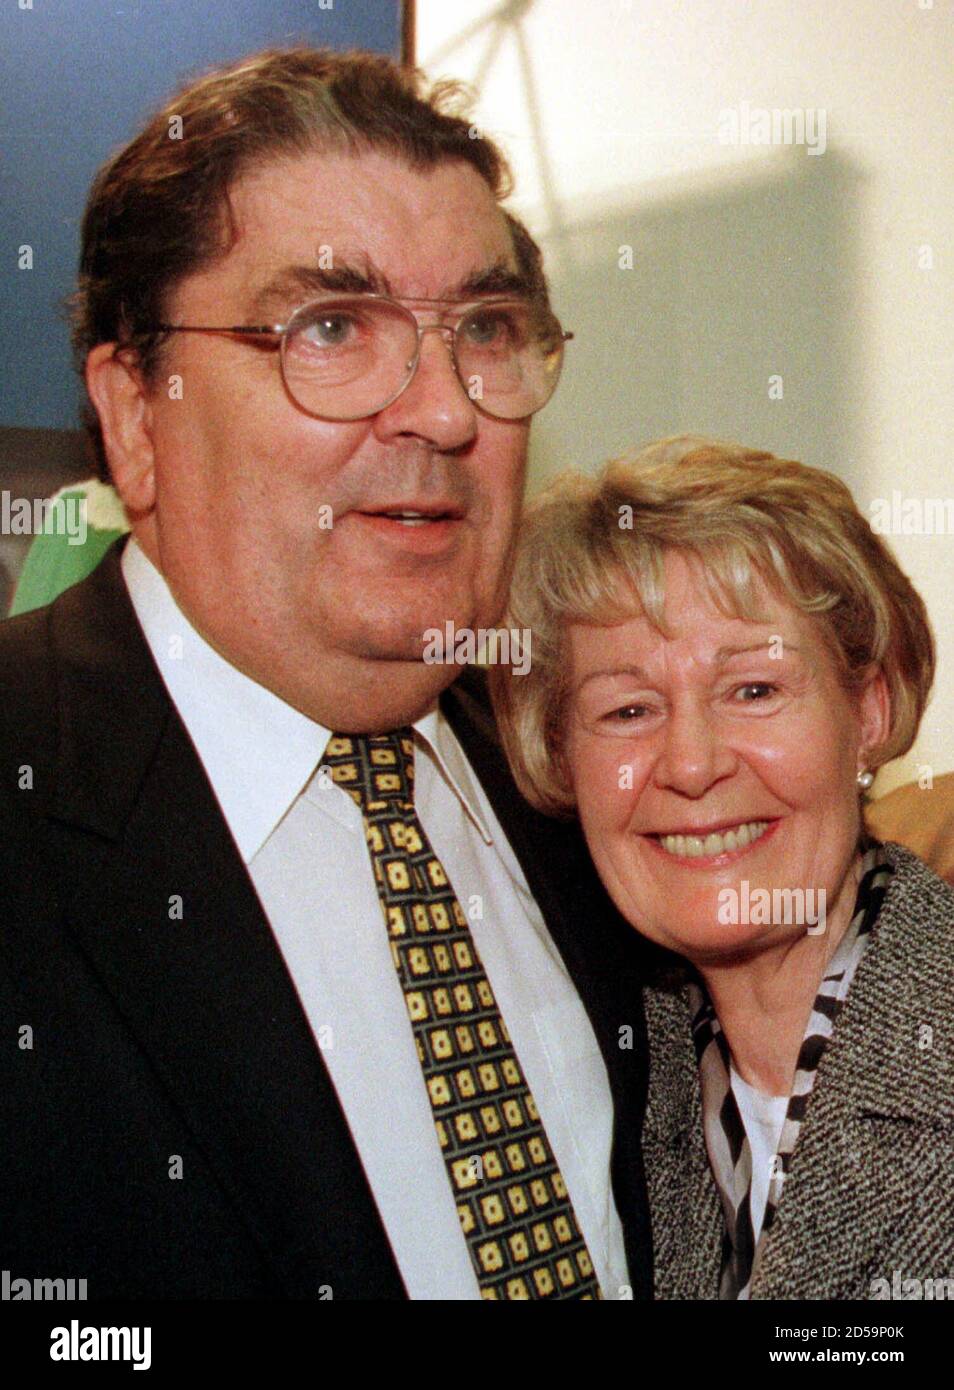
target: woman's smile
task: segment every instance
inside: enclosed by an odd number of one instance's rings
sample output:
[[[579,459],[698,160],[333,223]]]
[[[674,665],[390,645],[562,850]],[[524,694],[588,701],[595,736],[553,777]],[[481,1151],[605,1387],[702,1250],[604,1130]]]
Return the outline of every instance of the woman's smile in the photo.
[[[725,821],[719,829],[705,829],[660,833],[644,833],[643,837],[654,848],[687,868],[703,868],[716,867],[738,860],[773,836],[781,823],[780,819],[766,820]]]

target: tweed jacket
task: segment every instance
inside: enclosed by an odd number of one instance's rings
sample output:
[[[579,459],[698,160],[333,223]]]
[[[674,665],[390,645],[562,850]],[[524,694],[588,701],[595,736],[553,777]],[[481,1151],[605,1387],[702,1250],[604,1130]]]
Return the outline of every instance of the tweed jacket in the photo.
[[[836,1300],[935,1296],[926,1280],[951,1280],[945,1288],[954,1292],[954,891],[908,850],[890,842],[886,847],[894,869],[877,922],[819,1068],[773,1226],[767,1234],[750,1293],[753,1299]],[[650,1082],[643,1137],[654,1246],[654,1297],[661,1299],[716,1299],[718,1295],[723,1214],[704,1143],[698,1075],[685,978],[671,972],[644,989],[650,1052]]]

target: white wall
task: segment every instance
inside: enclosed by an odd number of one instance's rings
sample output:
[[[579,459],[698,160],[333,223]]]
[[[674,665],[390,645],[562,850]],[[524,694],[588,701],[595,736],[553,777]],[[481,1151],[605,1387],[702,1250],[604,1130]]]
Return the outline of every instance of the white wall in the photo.
[[[666,433],[692,431],[732,438],[830,469],[846,479],[867,516],[875,498],[954,497],[954,186],[954,0],[539,0],[496,5],[480,0],[418,0],[418,55],[429,74],[462,77],[480,91],[474,119],[509,152],[518,184],[513,204],[545,246],[558,313],[575,333],[560,390],[534,426],[533,483],[566,466],[594,467],[607,456]],[[939,639],[940,665],[935,693],[914,750],[880,775],[878,791],[915,777],[923,764],[938,774],[954,767],[954,534],[889,536],[902,564],[926,598]],[[817,155],[798,145],[729,144],[719,137],[723,112],[759,108],[806,112]],[[771,376],[781,375],[783,399],[769,399]],[[632,247],[632,269],[620,268],[621,247]],[[488,18],[501,10],[518,18],[496,25]]]

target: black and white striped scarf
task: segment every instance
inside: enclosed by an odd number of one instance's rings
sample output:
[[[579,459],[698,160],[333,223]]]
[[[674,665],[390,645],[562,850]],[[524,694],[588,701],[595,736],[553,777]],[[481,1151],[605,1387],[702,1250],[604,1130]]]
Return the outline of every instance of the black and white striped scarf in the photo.
[[[793,1086],[778,1145],[758,1247],[755,1242],[751,1206],[752,1154],[730,1078],[730,1049],[702,981],[689,985],[693,1019],[693,1038],[699,1063],[704,1129],[710,1163],[721,1194],[725,1222],[719,1299],[747,1299],[759,1250],[774,1219],[815,1078],[817,1069],[878,915],[892,867],[880,843],[869,840],[863,844],[861,873],[852,919],[829,964],[816,997],[798,1058]]]

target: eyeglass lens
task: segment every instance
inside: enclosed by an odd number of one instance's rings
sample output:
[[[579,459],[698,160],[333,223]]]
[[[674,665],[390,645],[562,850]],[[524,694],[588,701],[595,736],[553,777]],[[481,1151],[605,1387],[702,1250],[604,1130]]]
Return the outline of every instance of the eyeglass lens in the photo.
[[[310,413],[329,419],[359,419],[379,411],[398,395],[412,376],[418,351],[418,323],[411,311],[392,301],[357,296],[324,300],[296,311],[283,340],[282,363],[287,387],[300,406]],[[501,418],[518,419],[537,411],[550,398],[559,378],[563,352],[562,332],[551,312],[531,303],[479,304],[458,322],[454,338],[456,370],[468,395],[487,412]]]

